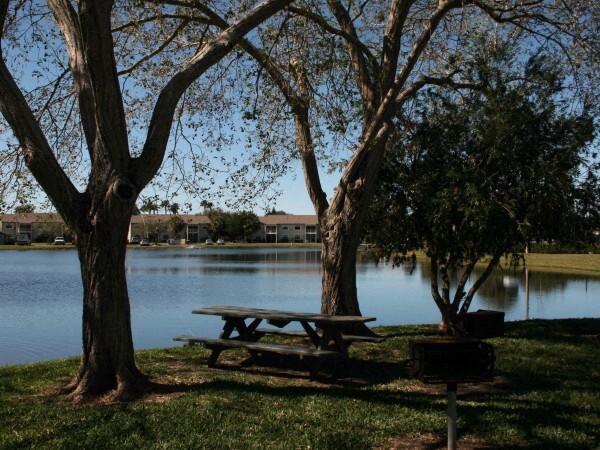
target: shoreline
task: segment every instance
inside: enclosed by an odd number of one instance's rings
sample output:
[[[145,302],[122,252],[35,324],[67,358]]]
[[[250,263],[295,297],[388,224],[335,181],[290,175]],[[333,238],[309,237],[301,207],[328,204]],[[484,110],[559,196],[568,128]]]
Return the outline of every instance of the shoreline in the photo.
[[[528,269],[535,272],[559,273],[573,275],[600,277],[600,254],[563,254],[529,253],[525,255],[525,265],[511,266],[504,257],[499,266],[504,270],[521,270]],[[184,245],[175,245],[161,244],[142,247],[135,245],[128,244],[126,249],[135,251],[140,250],[191,249],[203,250],[208,249],[261,249],[265,248],[282,249],[321,249],[321,243],[268,243],[227,243],[223,245],[208,245],[201,243],[191,243]],[[75,250],[74,244],[69,243],[63,246],[56,246],[52,244],[43,244],[35,243],[29,246],[0,245],[0,252],[8,250],[18,251],[37,250],[55,251],[66,250]],[[423,263],[426,259],[425,253],[420,250],[417,254],[417,260]],[[485,263],[479,262],[479,267]]]

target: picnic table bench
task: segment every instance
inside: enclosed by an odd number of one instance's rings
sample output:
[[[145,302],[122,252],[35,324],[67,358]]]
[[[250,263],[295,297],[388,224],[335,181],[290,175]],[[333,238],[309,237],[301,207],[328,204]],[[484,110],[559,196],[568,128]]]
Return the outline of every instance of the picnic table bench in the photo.
[[[382,342],[385,338],[373,336],[360,336],[343,334],[342,330],[349,326],[374,321],[375,317],[351,316],[341,316],[252,308],[229,306],[215,306],[191,311],[195,314],[212,315],[220,316],[225,322],[219,338],[214,338],[188,335],[176,336],[174,340],[192,344],[199,343],[212,351],[208,361],[208,366],[213,366],[223,350],[237,348],[248,349],[252,356],[268,353],[298,356],[302,359],[307,358],[315,359],[316,363],[311,370],[311,376],[319,367],[319,362],[323,360],[348,360],[348,347],[354,342]],[[279,335],[309,339],[314,347],[258,342],[264,335]],[[290,323],[300,323],[304,331],[282,329]],[[264,320],[273,327],[267,328],[258,328]]]

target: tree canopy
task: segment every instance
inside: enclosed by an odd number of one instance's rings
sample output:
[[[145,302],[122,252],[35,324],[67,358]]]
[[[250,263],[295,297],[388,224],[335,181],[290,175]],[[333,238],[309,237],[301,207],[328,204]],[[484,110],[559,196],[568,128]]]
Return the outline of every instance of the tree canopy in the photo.
[[[36,184],[43,190],[75,236],[83,283],[83,350],[78,373],[63,391],[76,401],[111,391],[117,398],[125,398],[143,387],[147,380],[135,365],[125,267],[126,240],[135,203],[141,192],[160,172],[165,173],[165,187],[177,180],[179,172],[172,145],[178,146],[177,130],[184,128],[192,132],[199,126],[197,122],[184,126],[185,112],[193,102],[197,116],[222,102],[203,93],[201,78],[211,73],[223,73],[219,65],[242,39],[289,4],[292,0],[182,2],[178,1],[48,0],[0,1],[0,110],[4,118],[0,130],[7,143],[0,148],[0,179],[0,196],[4,201],[7,188],[13,189],[17,199],[28,198],[30,187]],[[200,170],[191,170],[197,176],[189,180],[193,187],[206,175]],[[230,23],[222,29],[222,13]]]
[[[246,211],[226,212],[220,209],[212,209],[208,215],[211,222],[210,228],[211,234],[214,238],[226,238],[232,240],[248,241],[253,233],[259,229],[260,223],[258,216],[254,213],[250,211]]]
[[[462,93],[427,92],[422,95],[413,114],[399,118],[400,128],[388,145],[388,157],[382,168],[381,183],[371,207],[367,234],[387,255],[422,248],[430,259],[432,294],[450,331],[457,334],[456,314],[467,312],[476,291],[503,254],[523,251],[527,242],[533,239],[562,239],[570,235],[574,217],[589,220],[599,208],[598,163],[593,160],[594,123],[587,110],[565,111],[565,99],[561,97],[563,79],[559,71],[543,57],[531,58],[520,76],[511,71],[512,53],[502,45],[492,59],[481,58],[473,69],[478,90]],[[476,263],[486,259],[488,268],[469,290],[466,285]],[[448,272],[457,268],[462,273],[452,297]],[[596,199],[590,204],[590,191],[596,192]],[[437,285],[441,275],[442,287]]]
[[[291,157],[298,157],[302,163],[307,190],[318,218],[323,242],[322,312],[334,314],[360,314],[356,285],[356,252],[389,138],[398,131],[397,120],[418,104],[414,100],[419,92],[430,87],[447,88],[475,88],[469,69],[480,52],[500,40],[511,38],[523,64],[533,55],[552,55],[555,65],[570,68],[570,95],[579,96],[582,105],[596,105],[597,85],[595,72],[597,45],[594,37],[593,6],[589,1],[555,2],[542,0],[529,2],[463,1],[415,2],[399,0],[357,2],[332,1],[323,2],[300,2],[290,6],[279,27],[262,34],[260,43],[243,41],[240,46],[257,61],[258,68],[250,80],[256,88],[245,90],[243,118],[254,127],[259,149],[250,160],[249,168],[285,170]],[[338,169],[341,175],[334,192],[326,193],[320,175],[329,169]],[[283,148],[288,152],[274,152]]]

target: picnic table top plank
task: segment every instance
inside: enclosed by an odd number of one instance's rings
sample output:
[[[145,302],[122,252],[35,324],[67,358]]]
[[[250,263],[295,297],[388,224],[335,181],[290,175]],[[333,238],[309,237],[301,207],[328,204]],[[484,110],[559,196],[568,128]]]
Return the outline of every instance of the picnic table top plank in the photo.
[[[249,308],[234,306],[213,306],[194,310],[193,309],[192,314],[219,315],[224,317],[247,318],[257,318],[275,321],[300,321],[320,323],[341,324],[349,324],[370,322],[376,320],[376,317],[355,316],[333,315],[286,311],[255,308]]]

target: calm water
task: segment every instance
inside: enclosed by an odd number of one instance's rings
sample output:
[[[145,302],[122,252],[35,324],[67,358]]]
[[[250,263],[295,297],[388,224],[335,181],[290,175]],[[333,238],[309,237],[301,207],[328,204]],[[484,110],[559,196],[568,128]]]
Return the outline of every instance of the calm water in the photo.
[[[232,250],[216,248],[212,249],[166,249],[158,251],[133,250],[129,252],[126,261],[131,304],[134,342],[137,349],[173,346],[172,336],[190,333],[217,337],[223,322],[218,317],[191,315],[191,309],[220,304],[315,312],[320,310],[320,251],[301,249],[266,249]],[[60,358],[79,354],[81,349],[82,290],[76,251],[67,249],[54,251],[0,251],[0,365],[15,364]],[[506,311],[506,321],[531,318],[600,317],[600,278],[529,273],[529,296],[525,291],[525,273],[498,272],[479,290],[471,309],[492,309]],[[397,268],[365,262],[357,265],[357,281],[362,314],[378,317],[375,325],[438,323],[441,317],[430,295],[427,267],[417,266],[412,275],[407,268]]]

